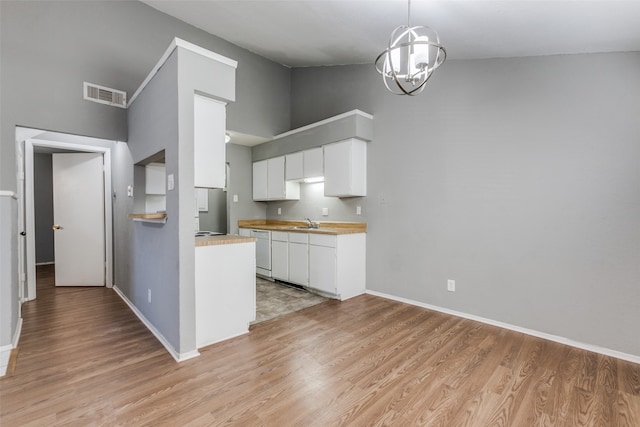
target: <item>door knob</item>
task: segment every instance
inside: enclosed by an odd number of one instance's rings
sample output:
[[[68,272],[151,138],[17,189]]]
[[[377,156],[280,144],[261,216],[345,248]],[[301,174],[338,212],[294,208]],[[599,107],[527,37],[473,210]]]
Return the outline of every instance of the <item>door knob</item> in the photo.
[[[63,227],[57,224],[55,225],[53,225],[52,228],[54,230],[58,230],[63,228]]]

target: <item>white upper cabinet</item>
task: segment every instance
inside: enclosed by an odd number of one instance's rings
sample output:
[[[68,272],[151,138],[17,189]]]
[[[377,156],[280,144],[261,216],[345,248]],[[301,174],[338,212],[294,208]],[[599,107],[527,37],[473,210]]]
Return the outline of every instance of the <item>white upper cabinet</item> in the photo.
[[[349,197],[360,196],[366,196],[366,177],[367,173],[366,160],[366,142],[361,140],[352,138],[347,140],[327,145],[324,146],[324,175],[325,179],[324,190],[325,196]]]
[[[279,157],[273,158],[267,160],[268,166],[267,182],[268,194],[268,200],[278,200],[285,199],[285,159],[284,155]]]
[[[324,161],[323,148],[321,147],[311,149],[309,150],[303,151],[303,163],[304,179],[322,177],[324,174]]]
[[[165,184],[166,169],[164,163],[150,163],[145,166],[145,194],[150,195],[166,195]]]
[[[298,152],[296,153],[288,154],[285,156],[286,160],[286,180],[302,180],[304,177],[303,156],[303,152]]]
[[[210,98],[195,94],[194,99],[194,186],[206,188],[224,188],[226,184],[226,161],[225,142],[226,116],[226,104]]]
[[[256,201],[279,200],[300,200],[300,190],[298,182],[287,182],[285,179],[285,156],[281,156],[253,163],[253,199]]]
[[[301,181],[305,179],[322,177],[324,173],[324,160],[322,147],[321,147],[311,149],[286,155],[286,180]]]
[[[261,160],[263,161],[253,162],[253,200],[257,201],[268,200],[267,175],[267,166],[268,168],[267,160]]]

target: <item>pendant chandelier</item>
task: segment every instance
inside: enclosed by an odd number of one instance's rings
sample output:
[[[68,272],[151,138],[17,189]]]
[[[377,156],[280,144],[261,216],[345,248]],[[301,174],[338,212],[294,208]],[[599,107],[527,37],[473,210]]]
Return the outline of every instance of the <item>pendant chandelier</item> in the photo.
[[[385,86],[391,92],[398,95],[416,95],[420,93],[435,69],[443,63],[446,57],[446,50],[440,43],[439,37],[436,31],[428,27],[422,26],[410,26],[410,14],[411,0],[408,0],[408,12],[407,25],[398,26],[391,34],[389,45],[376,59],[375,64],[377,71],[382,75]]]

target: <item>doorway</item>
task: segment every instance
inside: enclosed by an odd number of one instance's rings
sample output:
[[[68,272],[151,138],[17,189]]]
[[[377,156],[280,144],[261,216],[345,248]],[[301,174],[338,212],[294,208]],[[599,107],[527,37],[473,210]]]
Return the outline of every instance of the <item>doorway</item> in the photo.
[[[23,300],[32,300],[36,298],[35,215],[34,172],[34,153],[38,151],[88,153],[99,153],[103,157],[104,165],[103,195],[104,201],[104,214],[103,218],[104,226],[104,284],[108,287],[113,287],[112,224],[111,175],[111,150],[108,146],[116,142],[111,141],[79,136],[40,131],[40,136],[55,135],[55,138],[47,139],[33,137],[20,140],[17,132],[19,175],[20,184],[19,189],[19,228],[24,231],[24,238],[20,239],[19,256],[20,260],[19,264],[21,281],[21,296]],[[81,246],[77,250],[82,251]]]

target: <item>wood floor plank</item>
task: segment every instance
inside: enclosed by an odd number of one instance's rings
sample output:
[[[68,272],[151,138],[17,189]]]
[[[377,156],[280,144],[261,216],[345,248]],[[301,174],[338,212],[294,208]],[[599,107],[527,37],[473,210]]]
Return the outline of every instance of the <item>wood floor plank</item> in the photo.
[[[331,301],[252,326],[251,333],[201,349],[200,357],[177,364],[113,291],[105,288],[54,288],[52,273],[39,269],[38,299],[23,305],[24,326],[13,374],[0,379],[0,423],[1,427],[77,425],[298,426],[470,426],[611,426],[640,427],[640,365],[615,359],[479,323],[364,294],[345,302]]]

